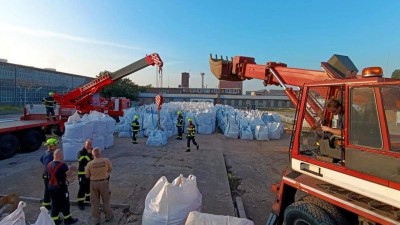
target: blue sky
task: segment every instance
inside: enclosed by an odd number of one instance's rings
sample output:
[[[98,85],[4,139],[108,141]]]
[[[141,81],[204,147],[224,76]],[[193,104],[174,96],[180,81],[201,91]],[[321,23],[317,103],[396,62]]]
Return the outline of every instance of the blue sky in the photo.
[[[268,61],[286,62],[289,67],[320,69],[320,61],[326,61],[334,54],[348,55],[360,71],[366,66],[382,66],[387,77],[400,66],[400,1],[394,0],[371,1],[367,0],[335,1],[308,0],[304,1],[241,1],[237,0],[223,1],[210,0],[194,1],[156,0],[150,1],[134,0],[128,1],[116,0],[110,1],[46,0],[0,0],[0,57],[12,63],[27,65],[42,68],[55,68],[59,71],[95,77],[100,71],[107,70],[114,71],[153,52],[159,53],[164,62],[163,86],[178,87],[181,72],[191,72],[190,87],[201,87],[201,72],[205,73],[205,84],[209,87],[217,87],[217,81],[209,70],[208,58],[210,53],[226,56],[241,55],[255,57],[257,64],[263,64]],[[150,67],[129,76],[138,85],[156,84],[156,69]],[[263,89],[262,81],[252,80],[244,83],[244,90],[254,90]]]

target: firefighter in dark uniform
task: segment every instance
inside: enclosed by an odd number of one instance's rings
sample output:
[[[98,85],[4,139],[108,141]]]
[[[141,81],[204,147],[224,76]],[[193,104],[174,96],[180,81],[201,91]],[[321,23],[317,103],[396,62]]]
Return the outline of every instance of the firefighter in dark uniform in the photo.
[[[53,162],[53,154],[54,152],[57,148],[58,140],[55,138],[50,138],[46,141],[45,145],[47,145],[48,149],[44,152],[40,159],[44,169],[42,176],[42,178],[44,182],[44,196],[42,202],[42,206],[46,207],[49,211],[51,208],[51,204],[50,195],[48,191],[48,181],[49,183],[48,177],[46,172],[47,168],[47,166],[52,160]]]
[[[132,142],[133,144],[137,144],[138,142],[137,143],[138,134],[140,130],[140,125],[138,119],[139,118],[138,115],[136,115],[134,116],[134,120],[131,124],[132,130]]]
[[[177,122],[176,126],[178,130],[178,137],[176,139],[182,140],[183,127],[183,123],[184,119],[183,120],[182,112],[180,111],[177,112],[178,115]]]
[[[50,120],[50,113],[54,121],[56,121],[56,118],[54,110],[55,104],[56,103],[53,97],[54,95],[54,93],[53,92],[49,92],[49,96],[42,99],[42,103],[45,105],[46,111],[46,119],[49,120]]]
[[[187,130],[187,148],[186,152],[190,152],[190,142],[191,140],[196,147],[198,151],[199,149],[199,144],[196,143],[195,138],[196,130],[195,126],[192,122],[192,120],[190,117],[188,120],[189,124]]]
[[[90,202],[90,180],[86,178],[85,174],[85,168],[88,162],[89,162],[94,159],[91,153],[92,149],[92,141],[89,139],[85,141],[85,144],[82,150],[78,152],[77,156],[78,160],[78,170],[79,188],[77,196],[77,199],[78,207],[81,211],[85,209],[84,202]]]
[[[54,160],[48,164],[47,169],[49,180],[48,188],[50,195],[52,203],[51,212],[51,217],[56,225],[63,223],[59,215],[60,211],[63,214],[64,224],[72,224],[76,223],[79,219],[71,217],[70,209],[69,194],[68,189],[67,176],[73,175],[73,171],[76,171],[76,168],[72,166],[69,168],[63,161],[63,153],[61,149],[54,150]]]

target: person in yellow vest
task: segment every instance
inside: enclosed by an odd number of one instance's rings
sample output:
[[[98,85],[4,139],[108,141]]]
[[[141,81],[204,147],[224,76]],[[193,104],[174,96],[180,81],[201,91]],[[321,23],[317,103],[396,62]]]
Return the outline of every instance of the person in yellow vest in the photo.
[[[199,149],[199,144],[196,143],[195,138],[196,130],[195,126],[192,122],[192,120],[190,117],[188,120],[189,124],[187,130],[187,137],[186,135],[187,141],[187,148],[186,152],[190,152],[190,141],[191,143],[191,140],[196,147],[198,151]]]
[[[42,103],[45,105],[46,111],[46,119],[49,120],[50,120],[50,113],[54,121],[56,121],[56,117],[55,115],[54,108],[56,103],[53,97],[54,95],[54,93],[53,92],[49,92],[48,97],[46,97],[42,99]]]
[[[135,115],[134,118],[134,122],[133,120],[131,124],[132,130],[132,143],[134,144],[138,144],[137,140],[139,131],[140,131],[140,124],[138,120],[139,119],[138,115]]]
[[[85,173],[85,168],[88,163],[92,160],[93,160],[93,157],[91,153],[92,149],[92,142],[90,139],[86,140],[84,146],[82,150],[78,152],[77,156],[78,160],[78,170],[79,188],[77,196],[77,199],[78,207],[81,211],[85,209],[84,202],[89,202],[90,200],[90,180],[86,178]]]
[[[183,120],[182,112],[180,111],[177,112],[178,115],[177,122],[176,126],[178,130],[178,137],[176,139],[182,140],[183,127],[183,123],[184,119]]]

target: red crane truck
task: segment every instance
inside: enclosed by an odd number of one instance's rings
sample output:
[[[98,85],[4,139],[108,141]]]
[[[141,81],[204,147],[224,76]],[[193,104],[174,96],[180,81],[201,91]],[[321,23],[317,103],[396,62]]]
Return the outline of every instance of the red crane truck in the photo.
[[[249,79],[262,79],[265,85],[281,85],[296,108],[296,114],[289,149],[290,168],[285,172],[279,184],[274,185],[272,189],[277,195],[266,225],[284,224],[289,225],[334,225],[357,224],[364,225],[391,224],[400,224],[400,79],[383,78],[383,70],[379,67],[364,68],[359,76],[357,69],[347,56],[335,55],[327,62],[321,62],[322,70],[315,70],[292,68],[283,63],[269,62],[259,66],[252,57],[237,56],[229,60],[209,58],[211,72],[220,80],[239,81]],[[331,111],[326,109],[326,104],[331,98],[341,102],[343,126],[337,126],[338,118]],[[340,136],[321,131],[320,126],[336,126],[340,131]],[[292,89],[297,86],[297,90]]]
[[[149,66],[158,66],[161,72],[163,63],[160,57],[157,53],[153,53],[131,64],[112,73],[105,73],[90,82],[67,93],[62,95],[55,93],[54,98],[59,107],[56,121],[47,121],[44,114],[35,114],[29,113],[29,110],[25,108],[24,113],[20,120],[12,121],[4,121],[0,123],[0,159],[10,158],[19,151],[24,152],[31,152],[40,148],[45,138],[45,131],[51,128],[62,134],[64,130],[64,124],[71,115],[76,111],[82,114],[88,113],[92,111],[100,111],[114,117],[123,115],[123,109],[129,107],[129,100],[122,98],[114,98],[110,100],[101,99],[99,104],[93,104],[92,96],[101,91],[101,89],[110,84],[131,74]]]

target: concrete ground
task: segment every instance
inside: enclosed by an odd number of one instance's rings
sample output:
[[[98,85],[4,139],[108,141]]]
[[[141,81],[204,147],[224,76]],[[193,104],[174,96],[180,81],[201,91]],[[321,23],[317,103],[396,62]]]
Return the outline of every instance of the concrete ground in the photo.
[[[130,209],[114,208],[115,220],[107,224],[140,224],[145,200],[147,194],[161,176],[166,176],[170,182],[180,174],[187,176],[191,174],[196,176],[199,189],[203,196],[203,203],[202,212],[220,215],[235,215],[234,207],[228,181],[226,166],[231,173],[230,180],[235,180],[239,185],[234,194],[241,195],[247,216],[257,225],[265,224],[275,196],[270,192],[270,186],[280,180],[282,171],[288,164],[288,147],[290,139],[289,135],[284,135],[281,140],[263,141],[252,141],[226,138],[223,134],[214,134],[212,135],[197,135],[196,139],[200,146],[199,152],[192,147],[192,152],[185,153],[186,140],[180,141],[170,137],[168,144],[162,147],[150,147],[145,145],[146,138],[139,139],[139,145],[132,145],[130,139],[116,137],[114,146],[104,151],[104,155],[110,159],[114,167],[110,182],[112,194],[112,203],[123,204],[130,204]],[[20,196],[41,199],[43,190],[43,185],[41,177],[42,169],[39,159],[44,149],[32,153],[24,154],[19,154],[9,159],[0,161],[0,194],[19,193]],[[33,223],[39,214],[40,203],[28,201],[25,211],[27,220]],[[79,218],[79,224],[91,224],[90,213],[90,206],[85,211],[81,211],[75,206],[71,206],[72,215]],[[71,183],[69,187],[71,200],[75,200],[78,187],[77,181]]]

